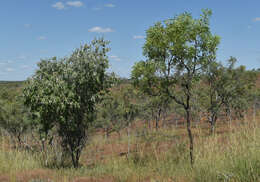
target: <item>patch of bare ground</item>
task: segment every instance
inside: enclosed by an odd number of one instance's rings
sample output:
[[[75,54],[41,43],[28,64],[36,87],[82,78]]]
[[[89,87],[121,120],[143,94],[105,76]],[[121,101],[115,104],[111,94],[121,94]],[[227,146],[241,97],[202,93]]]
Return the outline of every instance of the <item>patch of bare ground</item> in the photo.
[[[0,176],[0,182],[13,182],[11,181],[20,182],[54,182],[52,175],[52,172],[50,170],[38,169],[36,170],[20,172],[17,173],[12,175],[6,175]]]
[[[9,177],[5,175],[1,176],[0,177],[0,182],[9,182]]]
[[[72,181],[75,182],[114,182],[115,180],[111,177],[107,176],[107,177],[98,178],[90,177],[83,177],[77,178],[74,180]]]

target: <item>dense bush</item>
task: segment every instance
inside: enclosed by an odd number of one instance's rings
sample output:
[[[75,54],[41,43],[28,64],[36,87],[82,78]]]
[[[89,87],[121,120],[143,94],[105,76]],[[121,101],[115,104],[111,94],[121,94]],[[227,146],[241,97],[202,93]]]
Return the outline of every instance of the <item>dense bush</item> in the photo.
[[[75,167],[79,167],[79,157],[86,143],[87,135],[89,124],[94,121],[96,112],[96,104],[100,99],[100,94],[108,89],[110,82],[110,78],[106,71],[108,67],[108,61],[106,53],[108,52],[107,42],[102,39],[97,40],[93,40],[90,45],[86,44],[75,50],[70,57],[58,60],[55,58],[48,60],[42,60],[38,65],[38,69],[33,77],[29,80],[24,92],[25,103],[30,109],[34,113],[38,116],[39,125],[41,126],[41,131],[47,136],[50,130],[56,128],[57,131],[62,140],[61,144],[65,152],[69,152],[74,166]]]

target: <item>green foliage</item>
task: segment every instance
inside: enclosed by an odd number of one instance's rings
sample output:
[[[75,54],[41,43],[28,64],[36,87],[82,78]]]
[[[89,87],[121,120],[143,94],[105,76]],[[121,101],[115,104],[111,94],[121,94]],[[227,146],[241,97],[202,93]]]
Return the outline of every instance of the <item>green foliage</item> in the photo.
[[[146,96],[145,99],[146,101],[142,103],[142,117],[146,120],[148,120],[147,122],[151,122],[149,120],[155,120],[156,127],[157,131],[159,127],[159,121],[163,118],[165,118],[170,109],[170,100],[167,96],[163,96]],[[149,124],[151,123],[147,123]]]
[[[134,79],[134,83],[140,86],[140,89],[152,95],[159,95],[164,94],[166,95],[184,108],[186,112],[187,128],[190,140],[190,150],[191,164],[193,164],[193,139],[191,131],[191,117],[192,99],[194,95],[193,90],[194,86],[198,83],[203,72],[206,70],[210,63],[215,61],[217,48],[219,41],[219,37],[211,34],[209,23],[209,19],[211,15],[211,10],[203,10],[202,16],[198,19],[194,19],[189,13],[184,13],[166,21],[157,23],[146,31],[146,41],[143,50],[144,55],[148,58],[146,62],[142,61],[134,65],[132,73],[132,78]]]
[[[139,111],[139,107],[138,100],[140,96],[136,90],[130,85],[128,85],[120,89],[121,95],[120,94],[120,98],[122,101],[122,110],[121,112],[123,117],[126,124],[124,125],[128,126],[131,124],[138,115]]]
[[[226,82],[228,83],[224,83],[225,89],[221,91],[223,92],[227,92],[225,99],[225,107],[228,109],[233,109],[237,117],[242,117],[244,112],[249,108],[250,104],[252,104],[253,98],[255,94],[257,91],[255,87],[257,85],[255,85],[257,77],[257,73],[254,71],[247,71],[245,67],[246,66],[239,66],[238,68],[234,68],[235,62],[236,64],[236,59],[232,57],[231,57],[229,61],[229,65],[226,71],[226,73],[224,73],[224,77],[227,81]]]
[[[31,122],[30,115],[27,109],[23,106],[22,102],[19,102],[17,101],[13,103],[6,103],[3,109],[1,114],[2,118],[0,124],[0,126],[10,133],[12,136],[16,137],[19,143],[20,146],[22,141],[21,139],[23,133],[24,134],[31,126]]]
[[[144,46],[144,54],[148,59],[146,62],[142,61],[135,64],[132,73],[132,77],[141,87],[145,91],[149,92],[148,88],[151,89],[156,89],[160,92],[163,91],[171,95],[176,95],[168,88],[178,85],[184,88],[187,84],[189,85],[194,84],[203,69],[207,67],[210,62],[214,61],[218,43],[219,43],[219,37],[215,36],[210,33],[209,22],[209,16],[211,15],[211,11],[205,10],[200,19],[193,19],[190,14],[186,13],[177,16],[173,19],[167,20],[163,23],[158,23],[148,29],[147,32],[146,42]]]
[[[110,85],[110,79],[106,71],[108,67],[108,60],[106,53],[110,50],[105,46],[109,43],[101,39],[91,41],[90,45],[86,44],[75,50],[70,57],[58,60],[54,58],[47,60],[42,60],[38,65],[38,69],[32,78],[28,80],[27,86],[24,91],[25,104],[30,107],[31,111],[35,113],[39,118],[39,123],[41,127],[41,131],[47,135],[49,131],[55,127],[62,140],[62,145],[64,150],[70,153],[74,167],[78,167],[78,163],[81,152],[85,145],[87,136],[86,132],[90,124],[94,121],[96,110],[96,103],[100,101],[100,96]]]
[[[203,70],[205,70],[209,64],[209,63],[215,61],[217,46],[219,42],[219,37],[212,35],[209,26],[209,18],[212,12],[208,10],[204,10],[203,13],[199,19],[193,19],[190,14],[186,13],[177,16],[173,19],[167,20],[163,23],[158,23],[148,29],[147,34],[146,42],[144,46],[144,55],[149,59],[146,61],[142,61],[135,64],[133,68],[132,75],[135,84],[139,85],[142,90],[152,95],[160,95],[161,93],[165,93],[177,102],[187,108],[186,97],[187,95],[191,96],[192,87],[198,80]]]
[[[124,128],[124,124],[122,114],[122,103],[118,95],[111,92],[104,97],[101,103],[98,107],[98,113],[97,122],[95,122],[95,127],[102,128],[105,130],[106,134],[106,136],[109,136],[110,133],[115,132],[120,132],[121,129]]]
[[[22,98],[21,97],[19,91],[20,90],[15,90],[17,89],[12,90],[9,86],[9,85],[4,87],[0,94],[0,127],[9,133],[13,138],[14,143],[15,145],[17,141],[19,145],[20,148],[22,144],[22,135],[26,133],[28,129],[32,128],[31,121],[31,116],[28,110],[23,104]]]
[[[246,111],[252,101],[251,97],[254,91],[256,79],[256,73],[253,71],[246,71],[244,66],[241,66],[235,69],[234,67],[236,60],[235,58],[231,57],[228,62],[229,62],[229,66],[225,67],[220,63],[213,62],[209,66],[205,75],[205,82],[202,84],[206,84],[206,87],[204,87],[202,92],[200,92],[200,96],[202,97],[201,102],[202,107],[206,108],[208,115],[209,121],[211,125],[211,132],[214,133],[215,124],[217,121],[221,113],[228,112],[227,114],[231,114],[231,110],[233,110],[236,116],[242,117],[244,111]]]
[[[129,84],[120,84],[102,98],[102,102],[98,105],[98,113],[97,122],[95,123],[95,127],[102,128],[105,130],[107,137],[110,133],[115,132],[120,133],[120,130],[129,127],[136,117],[139,116],[140,104],[139,100],[140,96],[136,90]]]

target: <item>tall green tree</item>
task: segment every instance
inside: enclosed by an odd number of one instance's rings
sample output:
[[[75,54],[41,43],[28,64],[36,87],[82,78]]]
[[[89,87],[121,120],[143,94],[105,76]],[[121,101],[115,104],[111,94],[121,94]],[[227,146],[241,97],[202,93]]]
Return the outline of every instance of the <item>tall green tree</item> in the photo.
[[[39,116],[39,123],[43,132],[47,134],[51,129],[55,127],[62,141],[62,148],[70,154],[74,167],[79,167],[79,162],[80,154],[86,143],[87,135],[89,124],[94,121],[96,114],[96,103],[100,101],[100,96],[110,85],[109,76],[106,72],[108,65],[108,58],[106,54],[109,50],[107,47],[108,42],[102,39],[95,39],[90,44],[86,44],[75,50],[70,57],[57,60],[56,58],[41,61],[38,65],[38,69],[31,79],[28,80],[28,84],[24,90],[24,94],[25,104],[30,107],[31,111],[35,113]]]
[[[191,129],[191,100],[194,95],[193,92],[193,88],[200,78],[201,75],[211,62],[215,61],[217,48],[219,41],[219,37],[212,34],[210,30],[209,19],[212,14],[210,10],[204,10],[200,18],[194,19],[191,14],[187,13],[181,14],[163,22],[158,22],[147,30],[146,35],[146,41],[142,51],[147,58],[147,61],[142,61],[136,64],[133,69],[132,76],[136,83],[141,85],[141,88],[148,93],[156,93],[156,95],[165,94],[185,109],[187,128],[190,144],[190,161],[193,166],[194,161],[193,152],[193,137]]]

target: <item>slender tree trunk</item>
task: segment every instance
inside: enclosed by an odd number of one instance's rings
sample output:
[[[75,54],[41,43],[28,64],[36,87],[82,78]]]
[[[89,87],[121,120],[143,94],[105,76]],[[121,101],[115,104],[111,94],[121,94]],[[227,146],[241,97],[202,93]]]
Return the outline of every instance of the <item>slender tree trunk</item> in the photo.
[[[160,129],[159,128],[159,123],[161,118],[162,110],[160,107],[157,120],[156,130]]]
[[[21,133],[19,132],[17,137],[18,139],[18,147],[21,148],[22,144]]]
[[[78,168],[79,166],[79,161],[81,150],[80,149],[76,149],[76,151],[74,150],[73,152],[71,147],[71,157],[73,165],[74,168]]]
[[[167,111],[163,112],[163,119],[162,120],[163,128],[166,128],[166,112]]]
[[[253,121],[255,124],[256,118],[256,99],[254,99],[253,110]]]
[[[127,129],[128,143],[128,151],[127,153],[129,156],[130,152],[130,125],[129,123]]]
[[[161,115],[161,109],[159,109],[156,119],[156,131],[158,131],[159,127],[159,122]]]
[[[73,152],[71,152],[71,157],[74,168],[77,168],[77,163]]]
[[[228,118],[229,116],[229,126],[231,130],[232,115],[232,111],[233,110],[229,109]]]
[[[107,140],[109,137],[109,129],[107,127],[105,130],[105,139]]]
[[[190,143],[190,159],[191,165],[192,167],[194,163],[193,148],[193,137],[191,129],[191,123],[190,114],[190,110],[189,105],[186,109],[187,125],[187,130]]]
[[[79,148],[76,153],[76,157],[75,155],[76,161],[76,168],[78,168],[80,163],[79,162],[80,155],[81,151]]]
[[[211,123],[211,132],[210,130],[211,135],[214,135],[215,133],[215,124],[213,123]],[[214,122],[213,120],[212,122]]]
[[[42,138],[41,140],[42,152],[46,151],[45,150],[45,142]]]
[[[211,132],[210,130],[212,136],[213,135],[215,134],[215,127],[217,118],[215,114],[212,114],[211,117],[210,121],[211,127]]]
[[[156,117],[156,122],[155,120],[156,127],[156,131],[158,131],[159,125],[158,127],[159,123],[158,125],[159,119],[160,118]]]

